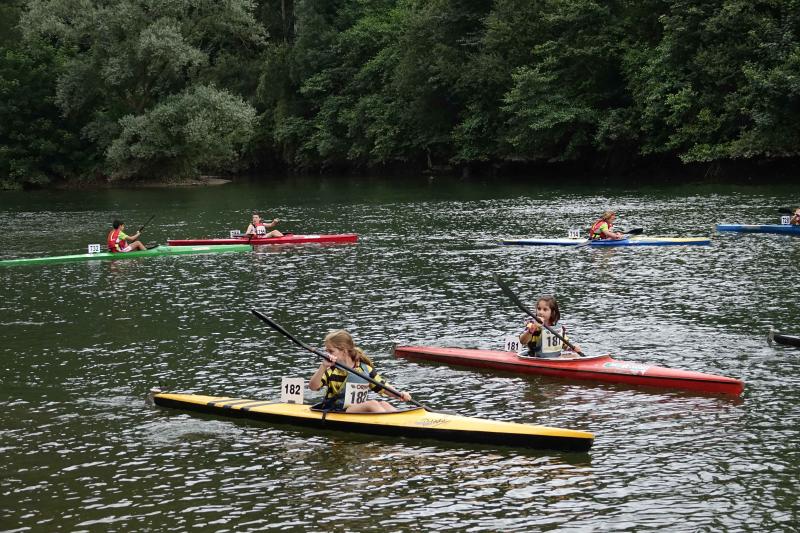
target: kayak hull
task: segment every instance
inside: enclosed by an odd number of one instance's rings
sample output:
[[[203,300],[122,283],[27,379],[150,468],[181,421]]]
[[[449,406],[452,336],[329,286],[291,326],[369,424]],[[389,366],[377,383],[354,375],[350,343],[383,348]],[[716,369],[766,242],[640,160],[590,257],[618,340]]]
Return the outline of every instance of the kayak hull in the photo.
[[[520,357],[515,352],[470,349],[411,346],[396,346],[394,352],[395,356],[414,360],[433,361],[458,366],[474,367],[527,374],[534,374],[562,378],[664,388],[670,388],[735,395],[740,395],[744,387],[743,382],[737,379],[716,375],[616,360],[607,355],[569,359],[551,359]]]
[[[200,246],[175,247],[171,246],[159,246],[149,250],[120,253],[105,252],[90,254],[80,254],[60,256],[36,257],[5,260],[0,261],[0,266],[20,266],[82,261],[122,260],[160,256],[222,253],[243,252],[253,250],[250,245],[235,245],[213,246],[208,245]]]
[[[429,411],[423,408],[418,408],[389,413],[366,413],[360,414],[330,413],[314,410],[308,405],[186,394],[162,393],[153,394],[153,400],[156,405],[237,418],[244,418],[316,428],[395,437],[426,438],[455,442],[485,444],[579,452],[589,451],[595,436],[588,432],[509,422],[503,422]]]
[[[800,236],[800,226],[784,224],[718,224],[716,227],[717,231],[722,232],[758,233],[763,233],[784,234]]]
[[[502,240],[500,244],[507,245],[544,246],[581,246],[604,247],[650,246],[707,245],[711,244],[710,239],[690,237],[686,238],[670,237],[631,237],[626,239],[614,240],[607,239],[601,240],[591,240],[584,238],[528,239],[516,239]]]
[[[210,245],[249,244],[255,246],[270,245],[293,244],[328,243],[348,243],[357,242],[358,238],[358,234],[315,234],[303,235],[287,234],[282,237],[264,238],[251,238],[248,236],[229,238],[182,239],[168,239],[168,245],[173,246]]]
[[[785,334],[777,332],[771,331],[768,336],[768,340],[770,344],[775,343],[788,346],[800,347],[800,336]]]

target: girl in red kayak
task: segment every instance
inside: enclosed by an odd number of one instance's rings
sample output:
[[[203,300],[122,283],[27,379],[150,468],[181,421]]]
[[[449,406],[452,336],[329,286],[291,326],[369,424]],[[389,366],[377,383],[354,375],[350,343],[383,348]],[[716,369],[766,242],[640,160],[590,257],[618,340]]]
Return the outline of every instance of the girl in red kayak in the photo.
[[[624,238],[623,234],[612,230],[614,220],[616,219],[616,212],[608,210],[604,212],[601,217],[591,226],[589,240],[608,239],[618,240]]]
[[[251,223],[246,230],[245,235],[253,235],[261,238],[284,237],[283,233],[277,230],[273,230],[269,232],[265,230],[272,228],[277,225],[280,219],[274,219],[269,224],[265,224],[261,219],[260,215],[256,214],[253,214]],[[264,228],[263,234],[259,234],[258,228]]]
[[[528,318],[525,323],[525,328],[519,337],[520,342],[528,347],[528,352],[522,356],[547,358],[570,357],[575,356],[566,344],[532,318]],[[553,296],[542,296],[536,303],[536,314],[539,319],[565,339],[569,340],[564,326],[557,326],[560,316],[559,305]],[[577,351],[581,351],[577,345],[573,345]],[[562,351],[569,351],[562,355]]]
[[[328,410],[344,410],[349,413],[392,412],[397,410],[394,406],[385,401],[377,400],[369,400],[359,403],[351,403],[345,410],[344,406],[346,383],[368,383],[371,390],[379,394],[390,395],[384,388],[334,366],[336,362],[354,369],[381,383],[387,384],[383,377],[374,369],[371,361],[361,349],[355,346],[352,336],[346,330],[337,330],[329,333],[324,339],[325,349],[329,356],[330,360],[323,360],[319,367],[309,380],[309,388],[314,391],[318,390],[323,386],[327,387],[326,395],[321,408]],[[412,397],[406,392],[400,392],[400,400],[409,401]]]
[[[114,227],[107,237],[107,244],[109,251],[114,253],[135,251],[136,250],[146,250],[145,245],[138,240],[141,232],[139,231],[131,237],[124,233],[125,224],[118,220],[114,220],[112,226]],[[130,243],[126,242],[129,240],[134,241]]]

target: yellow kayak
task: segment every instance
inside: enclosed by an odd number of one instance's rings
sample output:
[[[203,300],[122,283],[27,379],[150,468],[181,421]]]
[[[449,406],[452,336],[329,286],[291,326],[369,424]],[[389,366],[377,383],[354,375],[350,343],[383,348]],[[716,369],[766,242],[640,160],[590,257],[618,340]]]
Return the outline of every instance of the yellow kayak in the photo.
[[[326,412],[314,409],[309,405],[187,394],[160,393],[153,394],[155,405],[201,412],[224,416],[255,419],[264,421],[379,435],[437,439],[448,441],[582,452],[588,451],[593,443],[594,435],[588,432],[509,422],[496,421],[429,411],[423,408],[417,408],[388,413],[358,413]]]

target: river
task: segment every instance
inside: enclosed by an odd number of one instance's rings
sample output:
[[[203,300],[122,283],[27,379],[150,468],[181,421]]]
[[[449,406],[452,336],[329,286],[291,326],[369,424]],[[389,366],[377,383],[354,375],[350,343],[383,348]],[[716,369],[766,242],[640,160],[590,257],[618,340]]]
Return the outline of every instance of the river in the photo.
[[[800,237],[715,233],[716,222],[778,222],[777,208],[800,203],[797,187],[699,185],[641,188],[529,186],[512,182],[299,178],[270,184],[240,183],[204,188],[0,192],[0,258],[83,253],[88,243],[103,243],[112,218],[123,217],[131,230],[155,214],[142,240],[164,244],[169,237],[226,236],[231,229],[244,229],[253,211],[282,219],[278,229],[299,233],[359,233],[358,244],[284,247],[245,253],[0,268],[0,451],[0,531],[269,530],[300,531],[646,531],[760,531],[797,530],[800,468],[800,349],[766,344],[768,327],[800,334]],[[466,415],[592,431],[597,436],[591,452],[582,454],[372,437],[195,415],[147,404],[149,388],[264,399],[278,397],[281,377],[310,377],[319,362],[251,316],[253,307],[316,347],[329,329],[347,328],[392,383],[429,405]],[[504,336],[520,332],[524,316],[491,280],[498,273],[532,306],[538,294],[556,294],[571,338],[588,354],[611,352],[617,359],[727,375],[746,382],[742,398],[454,368],[393,358],[394,344],[501,348]],[[651,236],[709,236],[712,246],[601,249],[497,246],[500,238],[565,236],[569,228],[584,228],[607,207],[619,210],[618,227],[641,227]]]

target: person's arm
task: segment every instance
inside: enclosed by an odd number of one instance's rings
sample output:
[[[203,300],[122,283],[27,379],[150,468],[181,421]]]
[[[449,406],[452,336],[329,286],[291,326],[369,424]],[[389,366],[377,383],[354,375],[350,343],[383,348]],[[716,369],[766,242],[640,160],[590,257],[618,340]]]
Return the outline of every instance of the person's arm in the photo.
[[[312,376],[309,381],[309,389],[313,391],[319,390],[322,386],[322,381],[325,374],[330,368],[332,368],[335,362],[335,356],[330,355],[334,362],[330,362],[323,360],[320,365]]]
[[[272,228],[276,226],[280,220],[276,218],[274,218],[270,223],[265,226],[268,228]]]
[[[408,401],[411,399],[411,395],[407,392],[403,391],[398,391],[399,395],[389,392],[385,387],[391,386],[389,384],[374,368],[370,367],[369,377],[381,383],[383,385],[377,385],[373,383],[369,384],[371,390],[377,393],[377,394],[400,399],[404,401]]]
[[[527,320],[525,326],[525,330],[520,334],[519,339],[522,344],[526,345],[531,342],[534,335],[540,328],[537,322],[531,320]]]
[[[247,235],[255,233],[255,227],[251,224],[250,224],[247,229],[245,233],[245,235]]]
[[[603,229],[602,233],[605,238],[617,240],[624,238],[624,236],[622,233],[611,231],[609,228],[605,227],[607,228]]]

